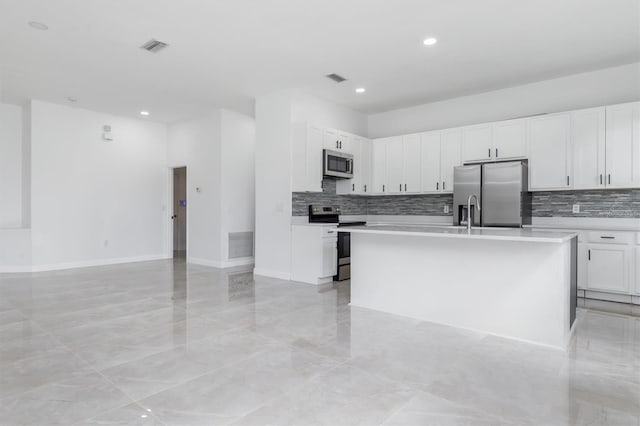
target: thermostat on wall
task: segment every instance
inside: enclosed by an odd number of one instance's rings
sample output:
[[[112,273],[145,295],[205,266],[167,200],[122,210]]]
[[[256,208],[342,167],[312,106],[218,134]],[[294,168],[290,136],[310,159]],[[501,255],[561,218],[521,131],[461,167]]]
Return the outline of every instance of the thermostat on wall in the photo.
[[[113,136],[111,130],[111,126],[109,125],[104,125],[103,128],[103,139],[108,141],[112,141],[113,140]]]

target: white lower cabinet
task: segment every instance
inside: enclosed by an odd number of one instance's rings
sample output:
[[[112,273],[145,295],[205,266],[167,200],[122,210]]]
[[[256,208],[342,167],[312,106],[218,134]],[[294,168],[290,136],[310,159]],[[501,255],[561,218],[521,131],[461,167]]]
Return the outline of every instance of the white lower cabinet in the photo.
[[[322,284],[334,281],[333,277],[337,272],[337,228],[333,225],[292,225],[292,237],[291,278],[294,281],[304,282],[311,284]]]
[[[577,264],[578,268],[577,273],[577,288],[583,290],[587,288],[587,268],[589,259],[588,258],[588,245],[584,243],[578,242],[578,260]]]
[[[640,296],[640,245],[639,245],[635,247],[635,263],[634,268],[635,282],[635,293]],[[640,237],[639,235],[638,240],[640,243]]]
[[[606,244],[595,244],[589,243],[587,246],[587,290],[594,290],[612,292],[628,293],[629,289],[629,279],[631,249],[628,245]]]

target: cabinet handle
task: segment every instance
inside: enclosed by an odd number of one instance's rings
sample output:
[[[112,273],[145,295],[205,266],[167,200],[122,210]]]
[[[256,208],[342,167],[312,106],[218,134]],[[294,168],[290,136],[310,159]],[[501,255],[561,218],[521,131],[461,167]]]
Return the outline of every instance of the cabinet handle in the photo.
[[[382,189],[384,193],[385,191],[385,185],[383,183]]]
[[[407,190],[407,184],[405,184],[404,187],[405,193]]]
[[[492,149],[488,148],[488,157],[491,158],[491,150]]]
[[[437,190],[439,190],[439,182],[437,182],[436,189]]]
[[[613,236],[600,236],[601,239],[609,239],[613,240],[616,238]]]
[[[498,148],[495,149],[495,155],[497,159],[498,157]]]
[[[608,184],[611,184],[611,174],[608,174]]]
[[[339,144],[340,149],[342,149],[342,141],[340,141]]]
[[[603,176],[604,175],[600,174],[600,185],[604,184],[603,183]]]
[[[567,186],[570,186],[570,178],[571,177],[567,176]]]
[[[399,190],[401,193],[402,189],[402,184],[399,184]]]
[[[352,191],[355,191],[355,184],[352,184]]]
[[[340,148],[339,147],[339,142],[340,141],[336,140],[336,149]]]
[[[588,253],[588,259],[590,262],[591,258],[591,251],[589,248]]]
[[[443,191],[446,190],[446,183],[447,182],[443,181]]]
[[[364,191],[366,194],[367,190],[367,186],[365,183],[364,187]]]

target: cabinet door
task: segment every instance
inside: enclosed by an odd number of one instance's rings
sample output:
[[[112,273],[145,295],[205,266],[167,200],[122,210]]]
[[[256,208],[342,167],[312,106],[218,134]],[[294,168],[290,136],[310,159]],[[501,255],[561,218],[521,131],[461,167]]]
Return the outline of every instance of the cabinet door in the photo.
[[[442,131],[441,137],[441,192],[452,193],[453,191],[453,180],[454,168],[462,164],[461,157],[461,151],[462,133],[460,129],[450,129]]]
[[[339,149],[339,135],[337,130],[333,129],[327,129],[324,129],[323,136],[323,142],[324,148],[329,150],[338,151]]]
[[[373,193],[381,194],[386,192],[386,183],[387,177],[386,173],[387,153],[387,146],[385,140],[380,139],[372,142],[372,177]]]
[[[491,149],[492,145],[492,129],[491,124],[482,124],[480,125],[470,126],[462,128],[462,162],[487,160],[492,158],[492,153]]]
[[[615,188],[640,187],[640,102],[610,106],[606,107],[606,187]]]
[[[605,244],[588,244],[587,289],[594,290],[618,292],[628,292],[628,285],[629,249],[627,245]]]
[[[324,278],[329,277],[336,275],[337,271],[337,240],[334,238],[322,238],[322,274],[320,278]]]
[[[422,192],[429,193],[434,193],[441,190],[440,174],[441,164],[441,131],[424,132],[421,137],[421,148]]]
[[[356,137],[353,135],[343,132],[338,132],[338,150],[354,155],[356,154],[356,144],[353,142]]]
[[[297,123],[293,126],[292,149],[292,167],[291,186],[293,192],[322,192],[322,166],[323,132],[322,128],[310,125],[306,123]]]
[[[639,295],[640,295],[640,246],[636,246],[635,249],[635,266],[634,270],[635,274],[635,293]]]
[[[360,188],[356,192],[360,194],[369,194],[372,192],[371,181],[371,156],[372,144],[370,140],[365,139],[361,139],[360,144],[360,177],[361,175]]]
[[[387,185],[386,192],[393,193],[398,193],[403,192],[403,148],[402,137],[394,137],[386,139],[387,151]]]
[[[524,119],[516,119],[493,123],[492,127],[493,131],[493,142],[492,153],[495,159],[499,160],[504,159],[526,157],[526,124]]]
[[[360,138],[352,135],[347,135],[344,137],[340,134],[340,141],[342,144],[342,151],[346,151],[347,148],[354,157],[353,160],[353,179],[340,179],[336,181],[336,194],[340,195],[353,194],[357,193],[360,187],[361,178],[360,149]]]
[[[568,113],[529,118],[527,122],[527,144],[530,176],[529,181],[530,190],[567,189],[571,187],[569,154],[570,150],[569,128],[570,126]]]
[[[413,134],[411,135],[402,136],[403,150],[403,175],[404,179],[402,188],[403,192],[413,193],[417,193],[421,191],[421,134]]]
[[[576,189],[595,189],[604,187],[605,171],[605,107],[575,111],[571,112],[571,145],[573,153],[573,174],[574,180],[573,187]]]

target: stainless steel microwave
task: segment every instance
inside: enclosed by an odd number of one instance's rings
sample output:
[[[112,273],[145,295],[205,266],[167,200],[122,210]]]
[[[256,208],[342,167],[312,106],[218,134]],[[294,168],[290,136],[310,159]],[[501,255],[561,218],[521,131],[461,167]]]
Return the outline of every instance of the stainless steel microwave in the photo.
[[[323,152],[323,176],[344,179],[348,179],[353,178],[353,155],[347,153],[325,149]]]

